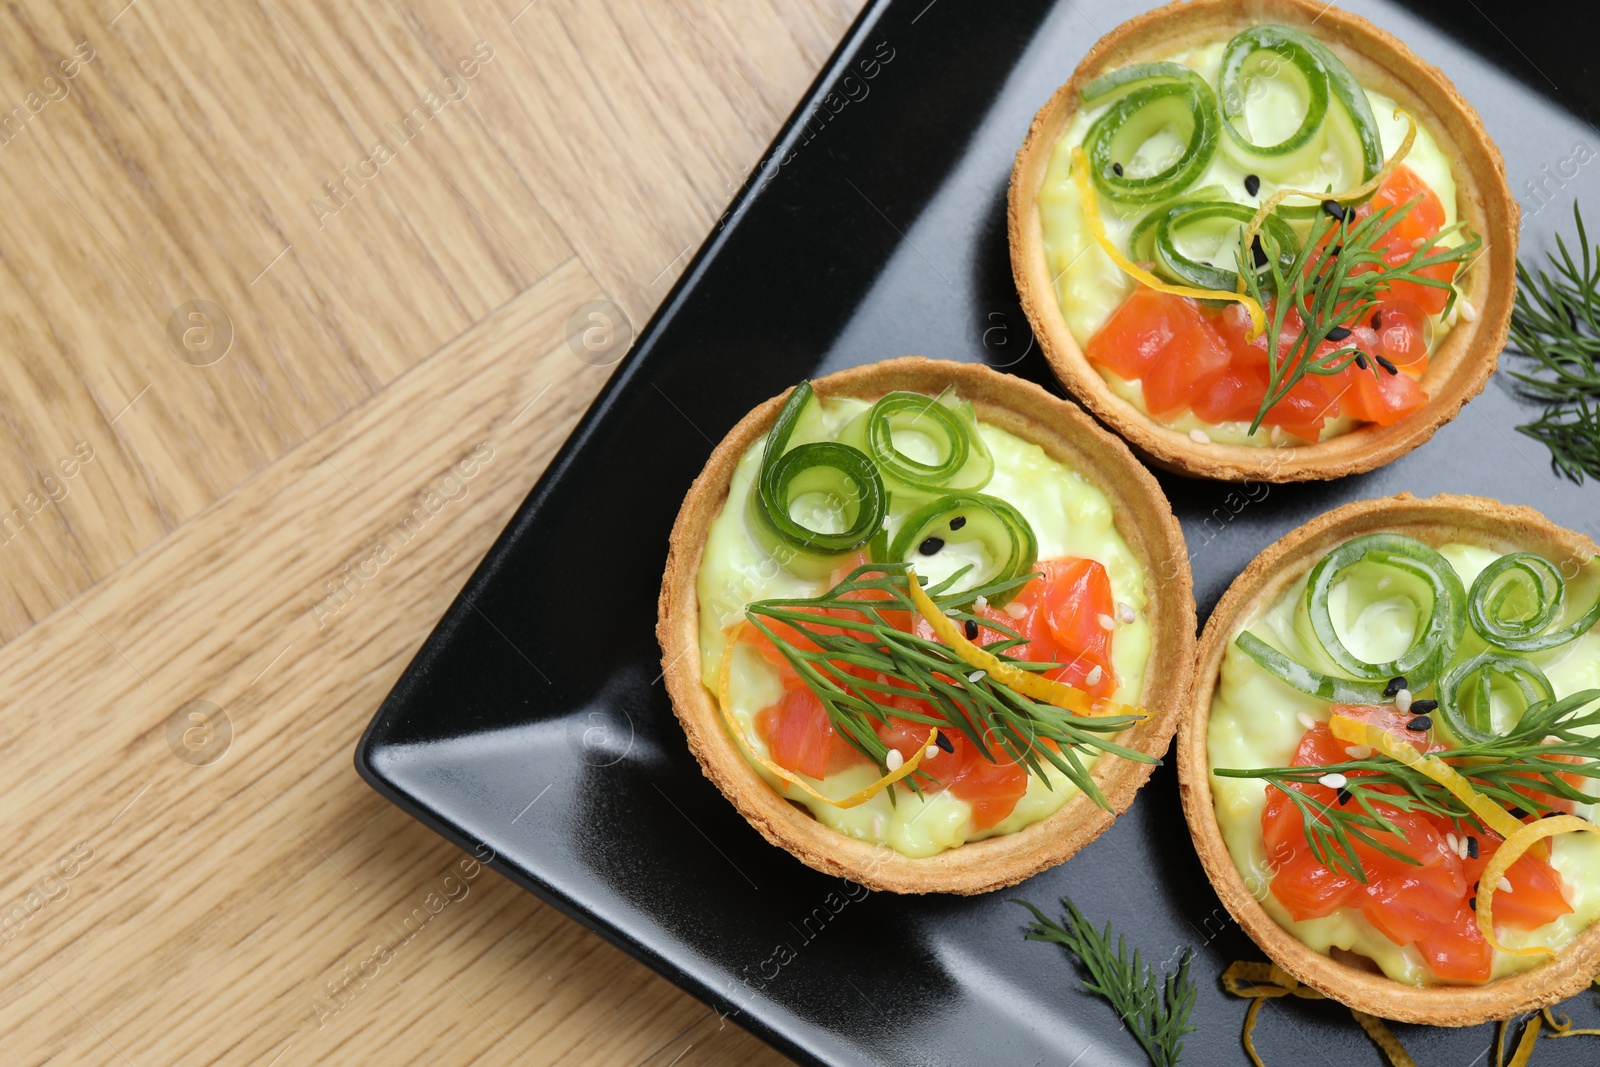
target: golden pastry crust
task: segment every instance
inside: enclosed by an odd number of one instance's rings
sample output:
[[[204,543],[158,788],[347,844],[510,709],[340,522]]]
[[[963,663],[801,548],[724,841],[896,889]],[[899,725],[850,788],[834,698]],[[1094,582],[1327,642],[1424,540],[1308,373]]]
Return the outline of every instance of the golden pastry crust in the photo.
[[[1053,815],[1015,833],[969,843],[932,857],[912,858],[834,831],[776,793],[747,761],[725,728],[715,697],[701,676],[697,577],[709,528],[727,499],[731,476],[742,454],[769,429],[789,391],[756,407],[724,437],[691,487],[674,524],[659,603],[657,634],[662,647],[664,676],[674,708],[703,771],[761,834],[811,867],[880,890],[902,893],[979,893],[1010,885],[1063,861],[1106,829],[1148,778],[1153,767],[1108,756],[1100,760],[1092,774],[1115,811],[1105,812],[1080,793]],[[1117,530],[1144,569],[1150,601],[1145,610],[1152,641],[1149,672],[1137,701],[1150,717],[1117,737],[1122,744],[1159,757],[1166,751],[1188,699],[1189,679],[1182,670],[1162,676],[1160,667],[1191,662],[1196,628],[1191,575],[1181,530],[1159,485],[1123,444],[1075,407],[1029,382],[977,365],[905,357],[843,371],[812,382],[818,396],[875,399],[896,389],[936,395],[948,387],[973,404],[979,419],[1041,446],[1048,455],[1078,471],[1104,491],[1115,509]]]
[[[1215,814],[1209,774],[1208,727],[1211,704],[1224,653],[1243,623],[1274,602],[1332,548],[1354,537],[1381,531],[1401,533],[1438,547],[1451,542],[1478,544],[1503,553],[1518,549],[1538,552],[1553,561],[1589,561],[1598,552],[1591,539],[1557,526],[1535,510],[1479,497],[1444,495],[1421,499],[1402,493],[1394,497],[1346,504],[1296,529],[1265,550],[1234,581],[1210,617],[1199,644],[1192,709],[1180,726],[1177,749],[1181,801],[1196,849],[1218,895],[1242,928],[1279,967],[1304,983],[1357,1010],[1393,1020],[1443,1026],[1466,1026],[1508,1017],[1557,1002],[1582,990],[1600,967],[1600,924],[1592,925],[1549,961],[1523,972],[1479,985],[1410,986],[1376,972],[1358,955],[1343,963],[1314,951],[1278,924],[1263,908],[1233,863]]]
[[[1069,79],[1037,114],[1014,165],[1008,200],[1009,243],[1014,276],[1023,307],[1057,378],[1087,407],[1159,467],[1204,478],[1281,482],[1326,479],[1372,470],[1422,445],[1484,387],[1505,344],[1514,300],[1519,211],[1508,186],[1502,157],[1476,113],[1441,71],[1417,58],[1401,41],[1360,17],[1316,0],[1180,0],[1124,23],[1100,40]],[[1276,448],[1198,442],[1163,424],[1113,392],[1070,333],[1056,297],[1036,201],[1055,147],[1078,107],[1081,88],[1097,76],[1130,63],[1159,58],[1205,41],[1226,39],[1249,26],[1271,22],[1307,30],[1333,50],[1361,82],[1410,110],[1454,163],[1459,219],[1487,246],[1461,281],[1462,295],[1479,311],[1475,322],[1462,319],[1433,353],[1422,383],[1430,397],[1424,409],[1388,428],[1370,423],[1322,443]]]

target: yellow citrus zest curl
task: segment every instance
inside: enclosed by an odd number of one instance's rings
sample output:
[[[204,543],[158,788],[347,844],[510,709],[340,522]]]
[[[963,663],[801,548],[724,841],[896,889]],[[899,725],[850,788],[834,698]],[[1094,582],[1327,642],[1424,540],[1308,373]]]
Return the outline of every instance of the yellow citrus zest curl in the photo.
[[[1421,754],[1409,743],[1376,726],[1342,715],[1333,715],[1329,725],[1334,737],[1345,742],[1364,744],[1426,775],[1441,785],[1466,805],[1484,825],[1508,841],[1523,828],[1523,824],[1502,807],[1476,791],[1467,780],[1443,760]],[[1485,911],[1480,904],[1480,917]]]
[[[746,624],[743,620],[730,632],[719,663],[717,699],[726,728],[750,758],[779,779],[817,800],[842,809],[853,808],[867,801],[889,786],[916,771],[929,747],[936,744],[940,735],[938,728],[931,728],[928,737],[900,767],[845,798],[837,799],[823,795],[798,775],[770,760],[758,755],[748,741],[731,709],[730,682],[733,653]]]
[[[1480,878],[1477,895],[1477,924],[1490,945],[1500,951],[1520,956],[1554,955],[1554,951],[1546,946],[1539,945],[1516,949],[1503,946],[1495,938],[1492,915],[1493,898],[1499,883],[1511,866],[1532,846],[1542,840],[1567,832],[1581,832],[1600,833],[1600,828],[1576,815],[1557,815],[1520,825],[1505,841],[1492,858]]]
[[[1375,191],[1394,171],[1408,154],[1415,141],[1417,126],[1413,117],[1398,107],[1393,114],[1397,118],[1403,116],[1408,120],[1409,128],[1398,149],[1369,180],[1352,189],[1341,192],[1320,192],[1296,189],[1279,189],[1263,201],[1247,226],[1241,239],[1243,248],[1251,248],[1264,220],[1285,199],[1291,196],[1305,197],[1320,201],[1327,200],[1341,202],[1359,199]],[[1241,274],[1239,284],[1241,293],[1246,282]]]
[[[1072,173],[1090,233],[1103,251],[1119,268],[1140,283],[1159,292],[1205,300],[1230,301],[1242,304],[1248,312],[1252,326],[1248,336],[1251,340],[1265,332],[1265,315],[1260,303],[1246,294],[1171,284],[1163,281],[1149,271],[1132,262],[1109,238],[1100,215],[1097,196],[1090,180],[1088,158],[1080,145],[1072,148]]]
[[[922,588],[914,571],[908,569],[907,574],[910,597],[921,615],[942,642],[951,647],[965,663],[984,672],[990,677],[1017,692],[1073,713],[1087,716],[1126,715],[1142,719],[1147,716],[1140,709],[1107,699],[1093,697],[1074,687],[1016,667],[966,639],[957,626],[934,603]]]
[[[1300,982],[1273,964],[1251,961],[1236,961],[1229,966],[1220,979],[1225,989],[1231,995],[1250,999],[1252,1003],[1246,1014],[1241,1041],[1254,1067],[1266,1067],[1254,1047],[1253,1032],[1264,1000],[1288,996],[1312,1000],[1324,999],[1324,994]],[[1395,1035],[1376,1017],[1351,1009],[1353,1018],[1385,1055],[1392,1067],[1416,1067],[1415,1062]]]

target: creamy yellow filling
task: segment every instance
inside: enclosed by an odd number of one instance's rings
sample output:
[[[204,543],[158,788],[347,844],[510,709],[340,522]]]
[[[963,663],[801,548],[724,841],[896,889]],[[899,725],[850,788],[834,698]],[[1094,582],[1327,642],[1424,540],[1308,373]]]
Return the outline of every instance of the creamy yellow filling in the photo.
[[[1327,954],[1334,946],[1372,958],[1389,977],[1418,986],[1433,981],[1415,946],[1398,946],[1369,924],[1357,909],[1345,908],[1323,918],[1295,922],[1269,890],[1274,866],[1265,849],[1260,819],[1271,786],[1260,780],[1210,777],[1217,817],[1232,859],[1255,897],[1283,927],[1314,950]],[[1222,662],[1219,684],[1212,700],[1208,737],[1210,767],[1250,768],[1288,766],[1306,728],[1299,715],[1326,722],[1329,704],[1280,683],[1230,642]],[[1334,587],[1328,603],[1339,634],[1353,653],[1371,661],[1392,658],[1412,642],[1415,613],[1409,600],[1389,595],[1375,584],[1382,578],[1355,577]],[[1570,833],[1554,840],[1551,862],[1562,876],[1572,912],[1532,932],[1501,927],[1500,938],[1510,948],[1541,944],[1560,949],[1600,916],[1600,837]],[[1303,578],[1267,609],[1237,628],[1233,637],[1247,630],[1304,664],[1323,664],[1305,609]],[[1529,656],[1547,675],[1558,697],[1600,686],[1600,633],[1592,632],[1562,647]],[[1501,553],[1475,546],[1452,543],[1439,549],[1469,589],[1478,573]],[[1568,585],[1569,614],[1576,615],[1600,593],[1600,569],[1592,564]],[[1499,977],[1537,964],[1542,958],[1495,953],[1493,976]],[[1486,646],[1469,631],[1456,660],[1474,655]],[[1577,814],[1592,817],[1593,805]]]
[[[981,421],[978,430],[994,459],[995,471],[983,492],[1011,503],[1028,521],[1036,534],[1041,561],[1068,556],[1095,559],[1106,567],[1115,599],[1134,610],[1134,622],[1118,622],[1110,648],[1119,686],[1114,699],[1133,703],[1142,689],[1151,640],[1144,610],[1148,596],[1145,573],[1115,527],[1113,508],[1102,490],[1031,443]],[[759,773],[785,796],[806,806],[819,821],[857,839],[884,844],[907,856],[927,857],[972,840],[1015,832],[1056,812],[1078,789],[1051,767],[1047,779],[1034,775],[1012,814],[994,826],[978,832],[972,825],[972,805],[945,791],[917,796],[897,790],[892,804],[887,791],[858,806],[843,810],[806,796],[757,767]],[[801,579],[782,569],[746,528],[746,503],[761,463],[764,437],[745,451],[734,473],[728,500],[711,527],[697,580],[702,678],[715,680],[730,626],[741,620],[746,604],[766,598],[816,596],[826,591],[828,582]],[[748,748],[765,759],[768,750],[754,723],[757,715],[783,695],[778,672],[743,642],[734,652],[729,685],[731,708]],[[811,406],[790,440],[795,444],[831,438],[869,406],[861,400],[831,399]],[[842,798],[873,782],[882,772],[864,764],[811,783],[826,796]],[[889,518],[891,534],[922,499],[903,496],[891,500]],[[935,580],[953,569],[955,561],[919,561],[918,570]],[[916,443],[896,434],[895,446],[910,454]]]
[[[1087,227],[1081,201],[1071,177],[1071,150],[1081,143],[1090,126],[1112,103],[1077,111],[1055,148],[1037,199],[1047,257],[1060,306],[1069,329],[1081,348],[1132,291],[1133,283],[1095,243]],[[1456,184],[1449,161],[1427,129],[1419,124],[1415,142],[1404,162],[1438,195],[1445,212],[1445,226],[1453,225],[1457,217]],[[1279,79],[1264,81],[1265,91],[1246,113],[1255,137],[1264,144],[1288,134],[1305,111]],[[1246,195],[1243,182],[1248,171],[1221,149],[1191,189],[1219,186],[1225,198],[1254,208],[1280,185],[1263,179],[1258,198]],[[1218,443],[1270,446],[1285,438],[1266,426],[1249,435],[1247,422],[1211,424],[1189,412],[1163,422],[1182,432],[1199,430]],[[1314,189],[1348,189],[1360,183],[1360,176],[1344,174],[1343,157],[1330,146],[1311,168],[1282,185]],[[1382,94],[1367,90],[1385,153],[1392,152],[1405,136],[1407,122],[1394,116],[1395,102]],[[1169,59],[1194,69],[1215,89],[1225,41],[1174,54]],[[1100,213],[1109,238],[1123,249],[1143,210],[1122,214],[1117,205],[1101,197]],[[1140,383],[1126,381],[1103,368],[1096,368],[1116,394],[1145,411]],[[1188,248],[1189,254],[1232,263],[1232,248]],[[1323,426],[1323,440],[1348,431],[1356,421],[1342,415]],[[1449,330],[1449,322],[1433,315],[1429,324],[1430,351]],[[1142,151],[1159,154],[1163,137],[1159,135]],[[1443,245],[1458,243],[1459,235],[1442,240]],[[1274,120],[1287,128],[1273,129]]]

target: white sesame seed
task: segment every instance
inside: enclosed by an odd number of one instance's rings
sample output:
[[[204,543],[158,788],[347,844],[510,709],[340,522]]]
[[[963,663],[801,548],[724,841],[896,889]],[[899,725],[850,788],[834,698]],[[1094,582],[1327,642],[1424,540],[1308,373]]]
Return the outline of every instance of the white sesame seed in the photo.
[[[1103,669],[1100,665],[1096,665],[1085,675],[1085,683],[1089,686],[1095,686],[1101,681],[1104,673]]]
[[[951,608],[953,609],[946,609],[944,613],[946,616],[954,618],[959,616],[962,613],[957,609]]]
[[[1513,891],[1513,886],[1506,877],[1502,876],[1497,884],[1497,890],[1508,893]]]
[[[904,764],[904,758],[898,749],[889,749],[885,760],[885,764],[889,771],[893,771],[897,770]]]
[[[989,606],[989,602],[985,596],[980,595],[975,599],[974,606],[980,611],[988,610]]]
[[[1013,619],[1022,619],[1027,613],[1027,609],[1021,604],[1012,603],[1005,606],[1006,613]]]
[[[941,749],[935,744],[927,746],[924,753],[926,759],[931,759],[936,758]]]
[[[1394,704],[1397,710],[1403,713],[1409,712],[1413,699],[1412,695],[1409,689],[1402,688],[1395,693]]]
[[[1358,760],[1363,760],[1372,756],[1375,750],[1372,747],[1364,745],[1353,745],[1346,747],[1345,752],[1351,759]]]
[[[1459,307],[1452,307],[1450,311],[1443,321],[1447,327],[1454,328],[1456,325],[1460,316]]]
[[[1469,848],[1467,839],[1462,837],[1457,839],[1456,851],[1459,858],[1465,860],[1469,858]]]
[[[967,676],[967,682],[975,684],[983,679],[986,675],[986,670],[980,669],[973,672]]]
[[[1470,301],[1463,297],[1458,300],[1456,308],[1462,319],[1468,322],[1475,322],[1478,318],[1478,313],[1476,308]]]
[[[1445,836],[1445,841],[1448,847],[1453,851],[1457,851],[1458,839],[1454,833],[1447,833]]]
[[[1347,785],[1348,779],[1343,773],[1331,772],[1320,777],[1319,782],[1324,786],[1331,789],[1342,789]]]
[[[1317,724],[1317,720],[1304,711],[1296,712],[1297,720],[1304,729],[1309,730],[1314,729]]]
[[[1427,239],[1422,237],[1413,238],[1412,245],[1415,248],[1419,248],[1426,244]]]
[[[1189,431],[1189,437],[1198,444],[1207,444],[1211,443],[1211,438],[1205,431],[1198,428],[1194,428]]]
[[[1136,614],[1133,608],[1129,605],[1119,601],[1117,605],[1118,615],[1121,621],[1126,624],[1130,624],[1136,621]]]
[[[1097,618],[1100,626],[1107,631],[1111,631],[1115,629],[1116,623],[1112,617],[1103,613],[1098,613]]]

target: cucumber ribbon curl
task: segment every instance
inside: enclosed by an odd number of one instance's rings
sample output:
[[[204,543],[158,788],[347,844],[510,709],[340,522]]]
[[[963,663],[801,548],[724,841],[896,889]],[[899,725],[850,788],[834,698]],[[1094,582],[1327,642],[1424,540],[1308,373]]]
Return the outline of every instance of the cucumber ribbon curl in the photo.
[[[1326,673],[1299,662],[1246,630],[1234,643],[1268,673],[1297,690],[1335,704],[1382,705],[1395,696],[1390,680],[1403,677],[1413,694],[1437,683],[1439,712],[1450,730],[1462,743],[1483,743],[1497,736],[1491,720],[1491,694],[1497,677],[1514,687],[1526,707],[1555,697],[1553,686],[1540,667],[1521,654],[1557,648],[1585,634],[1600,621],[1600,599],[1569,626],[1550,628],[1561,619],[1566,601],[1566,582],[1554,564],[1533,553],[1515,552],[1499,557],[1479,574],[1468,593],[1452,565],[1431,546],[1400,534],[1380,533],[1351,539],[1328,553],[1308,575],[1304,601],[1311,630],[1322,652],[1343,674]],[[1377,565],[1408,576],[1424,585],[1431,601],[1426,616],[1419,618],[1411,645],[1392,661],[1368,662],[1349,650],[1336,630],[1330,605],[1332,589],[1347,572],[1361,564]],[[1446,669],[1455,658],[1469,626],[1490,647]]]
[[[1082,103],[1092,106],[1116,95],[1110,107],[1091,124],[1083,139],[1095,185],[1106,198],[1118,204],[1133,206],[1149,205],[1183,192],[1207,170],[1218,148],[1220,117],[1213,89],[1194,71],[1175,62],[1148,62],[1125,67],[1095,79],[1081,90]],[[1158,132],[1171,127],[1186,128],[1181,149],[1153,173],[1135,176],[1120,161],[1133,159],[1138,150]]]
[[[883,528],[889,500],[882,480],[872,460],[859,449],[834,441],[812,441],[788,447],[798,421],[814,395],[810,382],[803,382],[794,388],[777,416],[764,451],[756,485],[749,497],[751,527],[761,545],[788,571],[806,577],[824,577],[853,550],[859,548]],[[793,517],[792,510],[798,497],[821,493],[824,514],[842,516],[846,528],[837,532],[824,531]]]
[[[1242,31],[1225,46],[1218,79],[1225,152],[1241,165],[1282,183],[1320,157],[1324,141],[1317,136],[1324,128],[1360,153],[1360,183],[1366,183],[1378,173],[1384,162],[1377,122],[1365,91],[1342,61],[1328,47],[1311,35],[1281,25],[1262,25]],[[1306,110],[1298,127],[1284,139],[1268,146],[1253,142],[1240,126],[1249,127],[1246,112],[1250,76],[1259,70],[1272,75],[1285,66],[1298,79],[1305,94]],[[1283,213],[1292,217],[1308,217],[1320,208],[1316,204],[1283,208]]]

